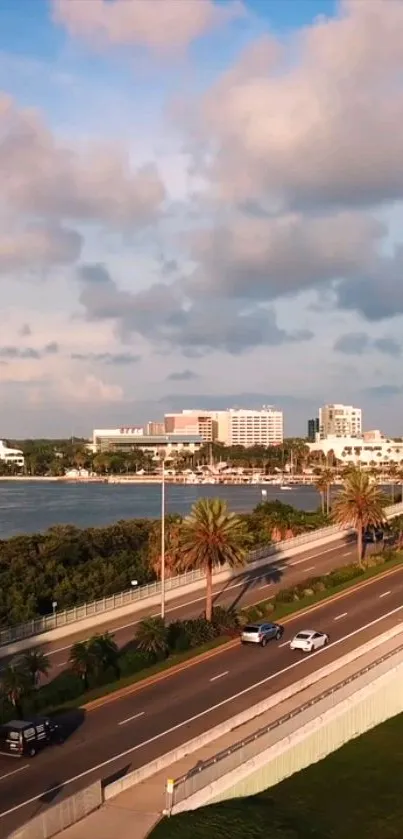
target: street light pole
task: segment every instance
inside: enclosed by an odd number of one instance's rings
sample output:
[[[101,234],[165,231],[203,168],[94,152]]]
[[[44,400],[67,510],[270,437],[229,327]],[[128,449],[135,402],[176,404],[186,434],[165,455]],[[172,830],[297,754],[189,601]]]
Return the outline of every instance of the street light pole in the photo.
[[[165,456],[162,463],[161,503],[161,617],[163,621],[165,618]]]

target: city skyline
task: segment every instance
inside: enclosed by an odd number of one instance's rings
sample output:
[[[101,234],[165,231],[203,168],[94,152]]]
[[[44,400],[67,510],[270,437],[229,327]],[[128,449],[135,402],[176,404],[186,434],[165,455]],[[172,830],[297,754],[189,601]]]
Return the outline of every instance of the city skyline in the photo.
[[[0,352],[1,438],[86,436],[93,427],[143,423],[183,409],[223,410],[230,405],[252,410],[269,403],[284,412],[285,436],[305,436],[308,418],[317,416],[318,406],[336,402],[363,407],[366,428],[381,428],[387,435],[400,435],[403,400],[401,373],[403,311],[401,225],[403,202],[402,118],[403,2],[348,0],[158,0],[35,0],[35,16],[30,15],[32,0],[20,0],[0,8],[0,168],[2,183],[0,254],[3,324]]]

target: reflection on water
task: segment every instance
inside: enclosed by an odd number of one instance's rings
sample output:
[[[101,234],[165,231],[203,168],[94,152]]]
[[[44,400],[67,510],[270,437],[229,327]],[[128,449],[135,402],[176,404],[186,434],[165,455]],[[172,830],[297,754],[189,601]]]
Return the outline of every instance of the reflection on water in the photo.
[[[5,538],[22,533],[37,532],[57,524],[73,524],[79,527],[101,526],[122,519],[148,517],[156,518],[160,516],[161,492],[160,485],[150,484],[111,485],[99,483],[85,484],[70,484],[46,482],[22,482],[0,481],[0,538]],[[249,511],[263,499],[260,486],[248,486],[180,485],[166,484],[166,513],[177,512],[183,514],[188,512],[191,506],[198,498],[219,496],[227,500],[232,510],[239,512]],[[312,486],[298,487],[287,492],[282,491],[277,487],[265,486],[265,500],[280,500],[295,507],[309,511],[316,509],[319,504],[319,495]]]

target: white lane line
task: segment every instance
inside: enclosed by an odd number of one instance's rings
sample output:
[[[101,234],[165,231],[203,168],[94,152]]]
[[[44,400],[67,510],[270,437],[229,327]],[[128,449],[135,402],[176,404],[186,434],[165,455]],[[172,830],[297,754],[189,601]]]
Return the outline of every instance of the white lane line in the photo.
[[[62,662],[56,665],[60,668],[63,667],[69,663],[67,660]]]
[[[93,773],[145,747],[211,713],[222,707],[268,683],[277,677],[295,669],[306,663],[306,658],[298,660],[254,684],[212,706],[158,734],[102,762],[83,772],[60,783],[52,788],[46,790],[7,810],[0,813],[0,819],[40,799],[45,793],[49,795],[60,790],[61,785],[65,788],[76,781]],[[310,654],[309,660],[323,654],[330,649],[357,635],[365,630],[402,611],[403,606],[399,606],[342,637],[321,648]]]
[[[26,764],[19,768],[0,776],[0,782],[26,769],[27,768],[29,768],[29,764]]]
[[[282,648],[286,646],[289,646],[290,642],[291,641],[288,641],[284,642],[280,644],[279,645],[280,648]]]
[[[294,562],[286,562],[286,557],[281,561],[282,567],[281,569],[283,573],[290,567],[306,562],[329,553],[338,551],[341,547],[331,547]],[[166,613],[174,612],[194,604],[205,601],[205,596],[203,596],[166,609]],[[144,618],[139,618],[126,624],[110,628],[110,632],[115,633],[132,627],[141,622]],[[213,596],[218,595],[224,595],[228,591],[245,585],[244,581],[232,584],[225,589],[221,589],[217,592],[213,592]],[[49,657],[71,648],[72,643],[48,652],[47,655]],[[265,577],[274,570],[272,566],[269,566],[268,570],[261,578]],[[110,620],[106,619],[104,624],[110,624],[113,620],[112,616]],[[161,614],[158,612],[150,616],[157,617]],[[278,568],[274,569],[278,572]]]
[[[315,570],[315,566],[311,566],[307,568],[304,570],[307,571]]]
[[[379,595],[380,598],[382,598],[391,594],[391,593],[390,589],[389,591],[384,592]]]
[[[342,557],[346,557],[351,555],[352,551],[350,551],[352,550],[348,551],[342,554]]]
[[[210,682],[213,682],[227,675],[229,671],[225,671],[215,676],[210,679]]]
[[[140,712],[136,714],[119,722],[118,724],[119,726],[124,725],[141,717],[144,716],[145,712]]]
[[[334,621],[337,621],[347,616],[348,613],[346,612],[343,613],[334,618]]]

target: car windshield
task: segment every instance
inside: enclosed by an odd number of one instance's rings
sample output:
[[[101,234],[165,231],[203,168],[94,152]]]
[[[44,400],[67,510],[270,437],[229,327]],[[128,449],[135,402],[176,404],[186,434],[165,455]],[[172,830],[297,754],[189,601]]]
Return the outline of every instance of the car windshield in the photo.
[[[310,638],[310,634],[305,632],[306,633],[303,632],[299,633],[298,633],[296,637],[299,639],[308,639]]]
[[[249,625],[244,628],[245,633],[246,632],[251,633],[258,633],[259,631],[259,627],[257,626]]]

